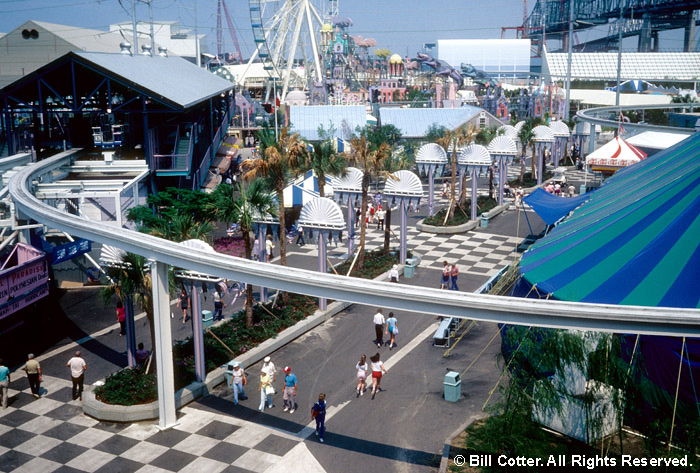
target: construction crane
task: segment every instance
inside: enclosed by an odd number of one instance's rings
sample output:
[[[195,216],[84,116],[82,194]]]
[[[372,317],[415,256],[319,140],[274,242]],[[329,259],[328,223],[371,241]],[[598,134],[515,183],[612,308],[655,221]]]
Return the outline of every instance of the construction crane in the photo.
[[[226,4],[223,0],[218,0],[217,15],[217,55],[219,58],[223,58],[224,50],[224,45],[222,21],[222,9],[226,19],[230,35],[234,45],[235,51],[231,54],[233,58],[242,61],[242,56],[239,44],[233,23]]]

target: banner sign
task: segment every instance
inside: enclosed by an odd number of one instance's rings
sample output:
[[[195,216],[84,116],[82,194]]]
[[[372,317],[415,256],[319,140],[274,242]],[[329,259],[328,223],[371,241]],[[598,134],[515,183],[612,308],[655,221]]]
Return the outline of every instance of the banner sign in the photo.
[[[83,239],[78,239],[78,240],[54,247],[52,251],[52,266],[62,262],[67,261],[91,251],[91,241]]]
[[[48,267],[46,254],[27,245],[18,243],[13,250],[0,271],[0,305],[17,298],[12,305],[16,302],[21,303],[20,299],[28,297],[28,293],[33,291],[42,286],[47,285],[49,277]],[[19,308],[26,306],[29,302],[23,305]]]
[[[49,284],[45,284],[34,291],[33,291],[0,307],[0,319],[4,318],[40,299],[48,295],[49,291]]]

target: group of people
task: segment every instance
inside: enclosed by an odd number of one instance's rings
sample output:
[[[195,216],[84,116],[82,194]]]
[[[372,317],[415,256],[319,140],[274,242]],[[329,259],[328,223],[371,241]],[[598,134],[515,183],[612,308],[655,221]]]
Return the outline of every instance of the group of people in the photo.
[[[395,342],[398,331],[398,322],[393,312],[389,312],[389,317],[385,319],[381,307],[373,317],[373,322],[375,329],[377,347],[380,348],[384,345],[384,335],[390,335],[389,348],[390,350],[396,346]]]
[[[443,261],[443,265],[441,283],[440,289],[459,290],[457,283],[458,278],[459,274],[459,269],[456,263],[450,265],[447,261]]]
[[[381,391],[381,380],[384,373],[388,373],[383,363],[380,359],[380,354],[378,353],[370,357],[370,364],[367,363],[366,355],[363,354],[356,365],[357,379],[357,385],[356,392],[358,397],[362,396],[366,390],[366,379],[371,368],[372,389],[371,394],[371,399],[374,400],[377,392]]]
[[[384,224],[386,216],[386,211],[383,207],[381,201],[375,199],[375,200],[368,202],[365,220],[365,228],[369,228],[370,224],[376,224],[376,230],[384,230]],[[357,228],[361,219],[361,208],[357,207],[355,211],[356,218],[355,221],[355,227]]]
[[[550,182],[545,185],[544,190],[548,192],[557,196],[574,197],[575,193],[575,187],[571,183],[565,191],[559,183]]]

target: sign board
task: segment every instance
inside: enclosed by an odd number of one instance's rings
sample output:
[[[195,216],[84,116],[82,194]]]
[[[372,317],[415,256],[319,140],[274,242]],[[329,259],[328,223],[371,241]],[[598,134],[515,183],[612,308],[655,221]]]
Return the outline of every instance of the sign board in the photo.
[[[0,269],[0,319],[30,304],[36,300],[48,294],[48,283],[49,277],[47,257],[45,253],[25,244],[18,243]]]
[[[33,291],[0,307],[0,319],[10,315],[15,312],[48,295],[49,291],[49,286],[48,283]]]
[[[78,239],[78,240],[54,247],[52,251],[52,266],[62,262],[67,261],[87,253],[91,251],[91,241],[83,239]]]

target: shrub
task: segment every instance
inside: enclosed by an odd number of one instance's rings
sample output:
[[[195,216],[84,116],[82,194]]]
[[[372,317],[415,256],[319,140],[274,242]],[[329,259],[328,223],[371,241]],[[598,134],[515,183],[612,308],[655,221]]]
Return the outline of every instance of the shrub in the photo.
[[[142,369],[134,368],[125,368],[107,377],[104,385],[96,388],[94,392],[97,399],[105,403],[130,406],[131,405],[148,403],[157,400],[157,395],[156,376],[152,374],[145,374]]]

